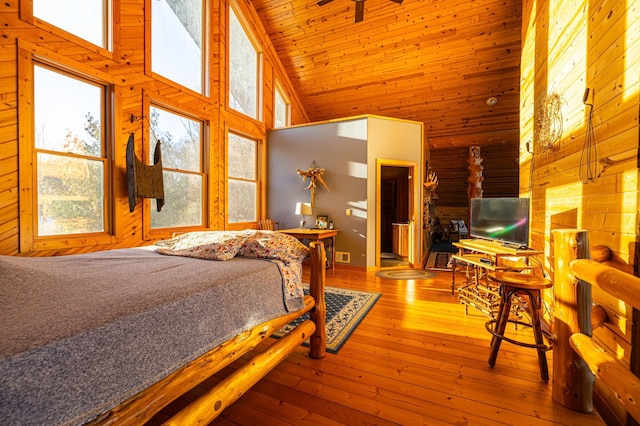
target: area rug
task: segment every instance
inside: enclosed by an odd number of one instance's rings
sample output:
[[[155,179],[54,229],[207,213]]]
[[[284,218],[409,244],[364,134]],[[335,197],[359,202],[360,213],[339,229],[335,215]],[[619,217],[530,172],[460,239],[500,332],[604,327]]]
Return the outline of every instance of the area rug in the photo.
[[[435,277],[437,275],[435,273],[418,269],[398,269],[396,270],[384,270],[376,272],[376,276],[383,278],[389,279],[400,280],[407,280],[426,279]]]
[[[330,353],[336,354],[340,349],[377,301],[381,294],[326,286],[325,289],[325,302],[327,311],[326,318],[326,327],[327,341],[326,350]],[[309,314],[307,313],[276,332],[272,337],[280,337],[293,328],[305,320],[309,319]],[[305,294],[309,294],[308,288],[308,284],[303,284]],[[308,346],[308,340],[302,344]]]
[[[459,249],[453,245],[454,244],[448,241],[440,241],[442,242],[437,242],[432,243],[429,250],[435,252],[449,252],[454,253],[458,252]]]
[[[427,261],[425,265],[425,269],[429,270],[446,271],[450,270],[450,258],[452,253],[448,252],[432,251],[429,254]]]

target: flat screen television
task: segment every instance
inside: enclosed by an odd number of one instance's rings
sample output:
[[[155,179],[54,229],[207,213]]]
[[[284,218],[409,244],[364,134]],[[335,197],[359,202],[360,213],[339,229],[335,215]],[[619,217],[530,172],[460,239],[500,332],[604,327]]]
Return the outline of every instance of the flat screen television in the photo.
[[[530,198],[512,198],[475,198],[471,200],[470,209],[470,236],[476,238],[482,238],[497,241],[524,248],[528,247],[529,239],[529,210]]]

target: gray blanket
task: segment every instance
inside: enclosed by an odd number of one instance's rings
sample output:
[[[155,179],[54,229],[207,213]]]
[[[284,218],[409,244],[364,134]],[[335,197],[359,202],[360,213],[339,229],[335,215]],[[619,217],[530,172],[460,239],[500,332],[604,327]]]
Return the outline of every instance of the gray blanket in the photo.
[[[266,260],[238,258],[222,262],[159,255],[150,248],[137,248],[63,257],[31,258],[0,256],[0,418],[3,424],[80,424],[125,400],[231,337],[260,323],[286,313],[280,272],[277,266]],[[298,310],[304,303],[298,300]]]

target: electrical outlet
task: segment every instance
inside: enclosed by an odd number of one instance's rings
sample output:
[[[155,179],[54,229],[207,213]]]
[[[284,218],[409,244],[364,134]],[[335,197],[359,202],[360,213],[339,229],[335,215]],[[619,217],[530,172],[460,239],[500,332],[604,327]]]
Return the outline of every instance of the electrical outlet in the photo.
[[[335,259],[336,263],[350,263],[350,253],[348,252],[342,252],[336,251],[335,255]]]

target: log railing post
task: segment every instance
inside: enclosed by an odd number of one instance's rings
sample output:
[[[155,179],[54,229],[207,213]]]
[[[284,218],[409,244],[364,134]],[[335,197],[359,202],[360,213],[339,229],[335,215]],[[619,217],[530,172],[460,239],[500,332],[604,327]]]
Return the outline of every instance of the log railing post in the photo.
[[[310,337],[310,357],[315,358],[321,358],[325,356],[326,352],[326,323],[325,282],[325,274],[326,254],[323,242],[310,242],[311,267],[310,286],[310,295],[315,299],[315,306],[310,312],[310,318],[316,325],[316,330]]]
[[[570,261],[577,259],[590,259],[588,230],[569,229],[552,231],[554,242],[553,246],[554,268],[553,374],[553,381],[552,396],[555,401],[568,408],[580,412],[591,413],[593,409],[593,390],[594,378],[587,365],[570,346],[569,339],[573,333],[581,332],[591,337],[591,286],[585,283],[579,283],[574,278],[569,265]]]

